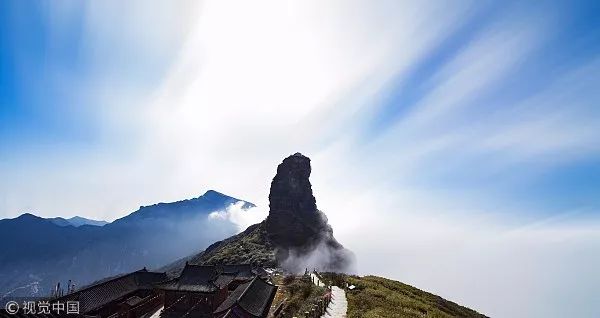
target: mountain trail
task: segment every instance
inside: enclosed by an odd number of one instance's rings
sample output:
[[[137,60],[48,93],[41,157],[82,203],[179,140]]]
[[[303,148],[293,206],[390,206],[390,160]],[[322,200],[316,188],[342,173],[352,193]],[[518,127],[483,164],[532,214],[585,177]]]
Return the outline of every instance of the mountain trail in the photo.
[[[329,317],[338,318],[346,318],[348,304],[346,296],[345,291],[337,286],[332,286],[332,299],[325,313],[321,318],[331,318]]]
[[[337,286],[332,286],[332,299],[327,308],[325,314],[320,317],[323,318],[346,318],[347,314],[347,310],[348,304],[345,291],[341,288]],[[325,286],[325,284],[320,280],[318,276],[311,272],[311,278],[314,284],[318,286]]]

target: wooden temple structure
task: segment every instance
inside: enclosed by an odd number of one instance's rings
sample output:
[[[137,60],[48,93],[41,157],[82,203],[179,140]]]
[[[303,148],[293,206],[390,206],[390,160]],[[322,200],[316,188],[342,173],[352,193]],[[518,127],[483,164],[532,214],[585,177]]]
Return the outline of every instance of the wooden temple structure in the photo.
[[[79,303],[79,314],[92,317],[117,317],[130,318],[141,317],[143,314],[156,309],[160,307],[162,301],[160,293],[155,287],[155,284],[169,279],[165,273],[152,272],[148,271],[144,269],[110,279],[101,282],[54,300],[62,302],[75,301]]]
[[[73,301],[79,302],[79,317],[100,318],[140,318],[144,317],[177,318],[250,318],[267,317],[278,287],[270,283],[270,276],[264,269],[245,264],[225,265],[194,265],[187,263],[178,277],[170,278],[166,273],[152,272],[144,269],[109,279],[53,300],[62,302]]]

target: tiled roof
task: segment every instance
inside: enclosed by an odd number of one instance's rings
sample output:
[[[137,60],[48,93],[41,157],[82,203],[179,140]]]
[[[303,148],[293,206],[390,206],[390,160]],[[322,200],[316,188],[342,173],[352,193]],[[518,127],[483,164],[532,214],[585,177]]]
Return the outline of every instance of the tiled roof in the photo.
[[[257,277],[253,281],[248,288],[241,299],[237,303],[249,313],[259,317],[265,317],[268,311],[277,290],[277,286],[272,285]]]
[[[266,280],[270,277],[269,273],[263,268],[261,267],[257,267],[253,269],[253,272],[257,275],[264,280]]]
[[[134,296],[129,298],[124,302],[128,305],[132,307],[135,306],[141,302],[142,300],[143,299],[138,296]]]
[[[215,313],[221,313],[226,311],[232,308],[243,295],[247,288],[252,282],[248,282],[238,286],[225,300],[215,311]]]
[[[214,281],[215,285],[216,285],[221,288],[227,287],[235,278],[237,276],[234,274],[219,274],[219,275]]]
[[[167,290],[176,290],[208,293],[216,291],[218,287],[214,282],[218,274],[215,266],[194,265],[186,264],[179,277],[168,282],[160,285],[159,288]]]
[[[85,313],[89,312],[136,291],[140,289],[146,289],[151,288],[153,283],[158,283],[167,279],[166,273],[155,273],[149,272],[144,269],[117,277],[83,289],[71,294],[63,296],[59,300],[65,301],[72,300],[79,301],[80,312]]]
[[[236,265],[222,265],[218,268],[222,273],[235,275],[235,279],[240,280],[249,280],[253,279],[256,275],[256,274],[251,264],[240,264]]]
[[[277,290],[277,286],[272,285],[264,281],[258,277],[255,277],[252,281],[242,284],[237,288],[232,293],[215,311],[215,314],[222,314],[231,311],[231,313],[241,310],[254,317],[266,317],[274,297]]]
[[[136,283],[140,289],[151,289],[158,282],[162,282],[168,279],[166,273],[152,272],[142,270],[135,273],[134,277],[136,281]]]

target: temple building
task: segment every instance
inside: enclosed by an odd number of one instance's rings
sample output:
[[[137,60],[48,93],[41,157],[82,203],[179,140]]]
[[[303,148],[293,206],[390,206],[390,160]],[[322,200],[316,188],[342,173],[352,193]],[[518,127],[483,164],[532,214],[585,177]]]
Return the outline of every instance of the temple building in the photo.
[[[145,269],[108,279],[63,296],[49,298],[50,303],[79,302],[79,317],[94,318],[139,318],[143,317],[178,318],[182,317],[197,318],[250,318],[267,317],[278,287],[270,283],[270,276],[264,269],[245,264],[227,265],[194,265],[187,263],[178,277],[169,278],[166,273],[152,272]],[[19,313],[15,317],[30,317]],[[51,314],[46,317],[59,317]]]
[[[277,287],[266,282],[268,275],[263,269],[254,268],[250,265],[243,264],[239,265],[192,265],[187,262],[179,277],[158,285],[156,287],[164,292],[164,307],[161,314],[161,318],[190,317],[225,317],[229,311],[240,312],[239,316],[226,316],[228,317],[266,317],[276,291]],[[268,292],[259,293],[263,290],[268,290]]]
[[[268,283],[256,275],[252,280],[238,286],[229,296],[214,312],[214,317],[223,318],[246,318],[267,317],[273,300],[278,287]]]
[[[232,281],[228,285],[229,291],[233,291],[240,285],[251,280],[256,276],[260,277],[264,280],[269,280],[269,274],[263,269],[259,267],[253,267],[248,264],[241,264],[239,265],[222,265],[218,266],[220,272],[220,276],[227,277],[231,277]]]
[[[215,266],[192,265],[186,264],[179,277],[158,286],[158,288],[164,292],[164,308],[161,317],[179,317],[186,314],[191,317],[211,317],[212,313],[228,296],[228,284],[232,281],[231,277],[219,278],[219,274]]]
[[[62,302],[73,301],[79,302],[79,314],[92,317],[126,317],[128,318],[139,317],[146,313],[158,309],[162,304],[162,298],[160,292],[155,287],[156,284],[168,280],[166,273],[150,272],[145,269],[116,277],[90,286],[83,289],[54,300]]]

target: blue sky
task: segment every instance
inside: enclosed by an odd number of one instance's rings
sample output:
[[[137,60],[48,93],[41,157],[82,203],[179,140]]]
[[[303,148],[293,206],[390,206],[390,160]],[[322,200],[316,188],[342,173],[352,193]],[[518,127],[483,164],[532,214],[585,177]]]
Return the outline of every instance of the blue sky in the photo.
[[[197,196],[212,188],[259,204],[252,220],[265,216],[270,179],[282,158],[299,150],[313,158],[313,183],[319,207],[327,213],[339,239],[358,254],[360,271],[390,276],[442,295],[496,317],[561,317],[575,313],[580,317],[598,316],[592,307],[600,285],[598,249],[600,245],[600,117],[598,79],[600,72],[600,6],[597,1],[546,1],[527,4],[520,1],[462,1],[429,3],[388,1],[261,1],[254,3],[219,1],[160,1],[152,5],[137,1],[103,3],[3,1],[0,9],[0,217],[13,217],[28,211],[43,216],[81,216],[112,220],[147,204]],[[356,237],[355,232],[364,232],[381,242],[377,247]],[[523,282],[520,296],[504,277]],[[433,266],[442,254],[447,263],[443,272]],[[485,279],[495,294],[477,284]],[[390,259],[387,265],[372,259]],[[499,299],[513,303],[509,309]]]
[[[0,97],[2,102],[1,116],[3,125],[0,137],[4,144],[15,144],[20,147],[35,146],[41,144],[87,144],[96,142],[99,127],[87,109],[102,107],[94,97],[76,93],[86,81],[133,81],[135,86],[147,89],[159,81],[169,62],[165,52],[138,54],[146,48],[132,41],[123,34],[94,31],[87,11],[94,10],[88,5],[71,0],[59,6],[50,2],[10,1],[2,4],[2,29],[0,47],[2,51],[0,56],[2,89]]]

